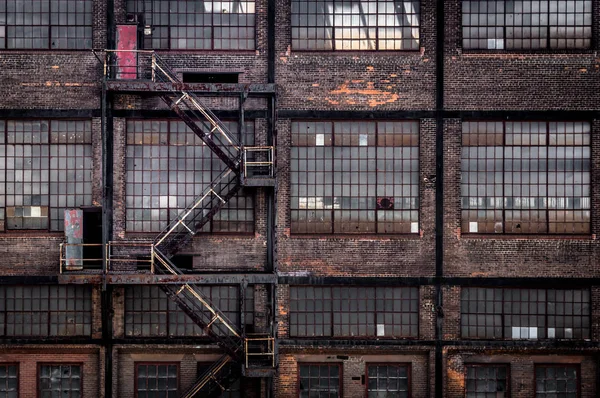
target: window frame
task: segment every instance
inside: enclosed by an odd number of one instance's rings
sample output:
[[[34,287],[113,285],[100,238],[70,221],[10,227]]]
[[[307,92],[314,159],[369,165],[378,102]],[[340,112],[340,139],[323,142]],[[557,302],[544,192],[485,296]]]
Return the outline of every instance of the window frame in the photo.
[[[220,25],[215,25],[211,23],[211,25],[191,25],[151,24],[152,31],[156,27],[166,29],[167,33],[166,39],[168,43],[168,48],[154,48],[151,44],[150,48],[143,48],[147,50],[164,51],[172,53],[186,53],[190,52],[195,53],[254,53],[258,50],[257,46],[258,38],[258,2],[254,0],[255,12],[251,15],[254,15],[253,35],[251,40],[253,41],[253,48],[249,49],[214,49],[214,42],[215,38],[214,33],[215,28],[223,27]],[[201,49],[193,48],[171,48],[171,42],[172,38],[171,33],[171,28],[186,28],[189,27],[210,29],[211,33],[211,43],[210,48]],[[126,14],[134,14],[137,21],[139,15],[147,15],[145,11],[138,11],[137,8],[138,1],[144,1],[142,0],[124,0],[125,11],[127,8],[127,4],[131,1],[134,3],[135,12],[130,12],[126,11]],[[250,26],[230,25],[224,25],[225,27],[236,28],[246,28]],[[172,13],[169,6],[169,10],[167,14],[170,20]],[[219,13],[210,13],[212,22],[214,15]],[[195,15],[199,13],[186,13],[184,15]],[[145,45],[145,36],[141,43]],[[150,37],[150,41],[153,40],[153,33]],[[230,39],[231,40],[237,40],[240,38]],[[175,12],[174,15],[181,15]]]
[[[163,365],[164,366],[168,366],[175,365],[177,370],[177,390],[178,396],[181,392],[181,376],[180,372],[181,366],[181,362],[162,361],[134,361],[134,397],[138,398],[138,378],[139,366],[159,366]]]
[[[366,362],[365,365],[365,398],[368,398],[369,392],[369,366],[383,366],[396,367],[398,368],[403,367],[407,367],[407,381],[408,385],[407,396],[412,398],[412,363],[408,362]]]
[[[592,293],[590,288],[584,289],[558,289],[544,288],[502,287],[489,287],[489,289],[499,289],[503,291],[501,304],[502,310],[500,314],[501,322],[502,337],[491,337],[463,336],[463,316],[476,315],[485,315],[487,314],[468,313],[463,315],[462,308],[462,293],[467,289],[488,289],[488,287],[472,286],[465,286],[461,288],[460,299],[460,320],[459,322],[460,338],[464,340],[483,340],[506,341],[557,341],[561,340],[572,341],[583,341],[592,338]],[[576,291],[587,291],[590,299],[589,304],[589,315],[587,316],[589,323],[589,333],[588,337],[576,338],[548,338],[546,330],[546,337],[542,338],[538,337],[534,339],[530,338],[514,338],[505,336],[505,316],[510,315],[505,312],[504,308],[506,304],[504,290],[543,290],[546,292],[545,311],[544,316],[545,329],[548,329],[548,317],[553,315],[548,313],[548,304],[549,302],[547,293],[551,290],[560,290],[565,291],[569,290]],[[586,318],[582,314],[581,318]],[[524,303],[522,300],[518,303]],[[526,302],[531,304],[531,301]]]
[[[300,397],[301,391],[300,389],[301,385],[301,378],[300,374],[301,374],[300,370],[301,366],[327,366],[329,367],[334,366],[338,367],[338,373],[339,387],[338,398],[343,398],[344,394],[343,382],[344,379],[343,374],[343,362],[297,362],[297,366],[296,397]]]
[[[84,372],[84,362],[37,362],[37,371],[36,378],[37,380],[36,397],[41,398],[42,393],[41,388],[41,370],[42,366],[72,366],[70,367],[77,366],[80,368],[80,380],[81,386],[80,393],[80,397],[85,397]]]
[[[563,147],[568,148],[575,147],[575,145],[550,145],[550,129],[549,127],[551,123],[582,123],[587,124],[590,128],[589,136],[590,140],[589,145],[579,145],[582,147],[590,149],[590,156],[589,160],[590,164],[590,193],[589,198],[590,204],[590,208],[580,210],[590,212],[589,228],[591,232],[575,233],[567,233],[563,232],[555,233],[550,232],[550,218],[546,215],[546,224],[548,232],[521,233],[516,233],[506,232],[506,217],[505,212],[516,209],[507,209],[503,206],[496,210],[502,212],[502,232],[474,232],[464,231],[462,227],[463,222],[462,215],[463,211],[476,210],[486,210],[484,209],[464,209],[462,203],[463,198],[461,190],[462,181],[459,177],[459,212],[460,234],[469,237],[484,237],[489,236],[507,238],[519,238],[524,237],[533,238],[537,237],[550,238],[558,238],[565,237],[574,238],[591,236],[593,229],[593,183],[592,179],[594,170],[593,163],[593,121],[580,119],[569,120],[561,119],[557,120],[551,119],[544,120],[538,119],[519,119],[515,120],[507,119],[461,119],[461,141],[460,145],[461,149],[460,160],[462,162],[462,152],[465,148],[490,147],[496,146],[502,148],[502,158],[497,158],[502,161],[503,167],[502,173],[505,174],[504,164],[507,159],[505,149],[517,147],[532,147],[553,148]],[[543,123],[546,127],[546,145],[506,145],[506,122],[527,123]],[[465,123],[489,123],[496,122],[502,123],[502,144],[482,146],[474,145],[464,145],[462,141],[464,132],[463,133],[462,128]],[[503,175],[502,186],[503,198],[506,186]],[[546,214],[553,209],[536,209]],[[547,180],[544,185],[538,184],[538,186],[543,186],[547,187],[551,184]],[[460,176],[464,172],[459,165]]]
[[[473,48],[464,48],[464,41],[465,39],[463,30],[465,26],[462,22],[464,13],[462,6],[464,0],[461,0],[457,8],[458,12],[458,17],[460,32],[457,41],[457,46],[463,54],[487,54],[491,55],[498,54],[554,54],[558,55],[565,54],[592,54],[596,52],[597,41],[595,31],[596,24],[598,23],[596,16],[596,2],[599,0],[592,0],[591,23],[590,27],[592,31],[590,39],[590,44],[588,48],[574,48],[554,49],[549,46],[550,37],[548,37],[548,44],[546,48],[534,49],[495,49]],[[506,24],[497,27],[506,30]],[[529,27],[525,25],[520,25],[520,27]],[[486,28],[493,25],[485,25]],[[552,27],[548,24],[548,28]],[[469,24],[467,27],[472,27]]]
[[[422,141],[421,132],[422,123],[420,119],[317,119],[291,119],[290,130],[289,157],[290,166],[288,172],[289,181],[288,209],[289,218],[290,236],[294,238],[305,238],[326,236],[331,237],[344,237],[360,239],[379,237],[389,237],[414,238],[419,236],[422,226],[421,222],[422,200],[422,191],[423,185],[421,179],[421,158],[422,154],[421,145]],[[331,232],[292,232],[292,212],[302,210],[292,208],[291,202],[292,198],[292,180],[291,176],[292,148],[321,148],[417,148],[417,167],[415,171],[418,177],[416,186],[417,190],[417,196],[404,196],[400,198],[416,198],[417,202],[416,209],[393,209],[400,211],[414,211],[418,214],[416,221],[411,221],[417,223],[417,232],[379,232],[379,226],[385,224],[385,220],[377,221],[377,211],[384,210],[376,207],[367,211],[375,211],[374,232],[362,232],[356,233],[342,232],[336,232],[336,224],[335,209],[321,209],[331,211]],[[368,145],[364,146],[358,145],[335,145],[335,123],[353,123],[355,122],[372,122],[374,126],[375,145]],[[379,134],[378,123],[416,123],[417,129],[416,135],[417,141],[415,145],[384,146],[376,145]],[[294,123],[307,123],[328,123],[331,127],[331,145],[315,146],[293,145],[293,137],[296,133],[292,133]],[[332,152],[331,162],[333,179],[330,185],[334,190],[336,186],[352,186],[349,184],[335,184],[335,173],[342,174],[343,170],[333,170],[335,159]],[[394,186],[411,185],[409,180],[409,184],[391,184]],[[363,198],[366,196],[349,196],[353,198]],[[376,150],[375,163],[379,160]],[[356,209],[339,209],[336,211],[345,210],[358,210]],[[374,183],[377,190],[377,179]],[[377,177],[378,171],[374,171]],[[357,209],[361,212],[365,209]],[[375,194],[375,198],[380,197]],[[409,158],[405,160],[413,160]]]
[[[17,385],[16,396],[19,397],[20,395],[20,363],[16,362],[0,362],[0,367],[7,367],[7,372],[9,367],[14,366],[16,367],[16,375]]]
[[[506,393],[506,398],[511,398],[511,368],[510,363],[503,363],[505,362],[495,363],[491,362],[487,363],[474,363],[468,362],[464,364],[464,397],[466,397],[468,392],[467,389],[467,374],[468,368],[476,368],[497,367],[495,368],[504,367],[506,370],[506,384],[507,388]]]
[[[167,127],[165,132],[167,139],[167,148],[176,147],[180,145],[172,145],[171,136],[176,136],[181,131],[172,131],[171,126],[173,122],[177,123],[182,122],[181,119],[173,118],[153,118],[147,119],[135,117],[133,118],[125,118],[124,139],[125,165],[124,170],[124,186],[123,190],[125,199],[123,221],[125,224],[125,233],[129,236],[154,236],[163,230],[159,230],[151,232],[137,231],[131,231],[127,229],[127,211],[129,208],[126,203],[129,196],[127,194],[127,173],[134,170],[127,170],[127,147],[130,146],[127,142],[129,133],[127,127],[127,123],[146,122],[165,122]],[[215,236],[233,236],[254,237],[257,231],[257,194],[256,190],[248,189],[246,197],[251,197],[253,202],[252,211],[252,232],[218,231],[214,231],[214,224],[220,221],[213,218],[204,225],[203,230],[207,226],[210,231],[196,230],[194,235]],[[253,130],[253,140],[256,141],[257,133],[257,126],[256,119],[245,119],[243,123],[247,124],[251,123]],[[213,161],[219,158],[210,150],[211,180],[214,173],[219,174],[222,170],[214,170],[212,167]],[[130,144],[135,147],[158,146],[162,144]],[[244,190],[243,186],[232,198],[236,198]],[[171,214],[175,209],[171,207],[167,207],[167,215]],[[223,122],[228,122],[239,123],[239,121],[230,119],[224,119]],[[228,210],[226,203],[217,213]],[[172,220],[167,220],[167,222],[163,227],[165,229]],[[167,160],[168,164],[171,158],[169,150]],[[238,129],[234,134],[240,134],[239,126]],[[140,195],[133,194],[131,197],[140,197]],[[171,172],[170,165],[167,172]],[[185,145],[191,147],[194,145]],[[188,182],[187,185],[193,185]],[[134,209],[140,209],[135,206]],[[185,194],[182,196],[190,196]],[[205,184],[210,184],[210,181]],[[240,209],[245,211],[246,209]]]
[[[534,388],[533,389],[534,396],[537,397],[537,368],[574,368],[576,372],[577,386],[577,398],[581,397],[581,363],[545,363],[541,362],[539,363],[533,363],[534,367],[533,372],[534,372],[533,383]]]
[[[376,33],[375,43],[377,48],[364,50],[358,49],[350,49],[348,50],[335,48],[335,29],[356,29],[353,27],[344,25],[337,27],[332,27],[332,37],[326,41],[331,43],[331,49],[297,49],[293,47],[294,38],[292,32],[294,28],[318,29],[323,27],[317,25],[293,26],[292,23],[293,14],[291,10],[292,6],[290,2],[290,10],[289,17],[287,21],[290,27],[289,46],[292,52],[303,53],[315,53],[320,54],[327,53],[331,54],[335,53],[348,54],[356,53],[358,54],[379,53],[390,54],[395,53],[416,54],[420,52],[424,45],[422,33],[423,23],[422,19],[423,15],[422,10],[423,4],[422,0],[416,0],[420,3],[416,14],[410,14],[417,16],[419,24],[418,29],[419,33],[418,44],[418,48],[414,49],[380,49],[379,36],[379,30],[386,27],[377,26],[373,28]],[[307,0],[291,0],[294,1],[307,2]],[[370,0],[377,4],[380,0]],[[380,16],[379,11],[374,15]],[[310,14],[298,14],[301,15],[312,15]],[[384,13],[382,15],[389,15]]]
[[[377,296],[373,301],[374,310],[365,310],[365,312],[374,314],[375,326],[375,335],[337,335],[334,333],[336,326],[334,319],[335,310],[333,308],[334,299],[332,294],[330,299],[331,305],[331,310],[327,313],[331,314],[331,322],[329,334],[312,336],[292,335],[292,325],[291,316],[293,312],[298,314],[309,313],[308,311],[297,312],[291,310],[291,305],[288,315],[288,332],[289,336],[298,339],[320,339],[325,338],[333,340],[356,340],[360,339],[365,340],[418,340],[420,335],[420,330],[421,322],[419,310],[421,302],[420,291],[419,286],[382,286],[379,288],[386,288],[415,289],[417,294],[416,301],[416,314],[417,318],[416,331],[416,335],[412,336],[395,336],[391,335],[377,336],[377,315],[380,314],[414,314],[410,310],[406,312],[400,311],[377,311]],[[328,289],[332,290],[337,287],[341,288],[346,287],[356,288],[367,287],[375,289],[375,297],[378,286],[361,286],[353,285],[349,286],[335,285],[327,285],[325,286],[315,286],[313,288]],[[288,302],[291,303],[291,288],[305,288],[314,286],[303,285],[289,285],[290,293]],[[345,326],[352,327],[352,323],[345,324],[341,323],[337,327]],[[410,328],[413,324],[406,325]],[[356,302],[360,299],[356,297]],[[298,322],[298,327],[302,325]],[[320,313],[326,313],[324,310]],[[312,312],[317,314],[317,311]],[[364,325],[359,323],[357,325]]]
[[[96,0],[89,0],[91,4],[91,16],[92,20],[90,25],[61,25],[49,23],[44,25],[35,25],[31,24],[27,25],[23,24],[19,25],[15,24],[11,25],[7,24],[0,24],[0,27],[5,27],[4,48],[0,47],[0,53],[5,52],[45,52],[49,51],[53,53],[68,52],[88,52],[95,48],[94,45],[96,28],[94,24],[94,18],[96,7]],[[6,34],[9,26],[17,28],[32,27],[48,27],[48,47],[44,48],[28,48],[24,47],[12,48],[8,48],[6,42],[9,38]],[[52,30],[60,27],[71,28],[91,28],[90,47],[88,48],[52,48]],[[51,7],[52,0],[48,0],[49,9],[48,14],[50,19],[52,14]],[[0,0],[0,2],[5,1],[6,5],[10,0]]]

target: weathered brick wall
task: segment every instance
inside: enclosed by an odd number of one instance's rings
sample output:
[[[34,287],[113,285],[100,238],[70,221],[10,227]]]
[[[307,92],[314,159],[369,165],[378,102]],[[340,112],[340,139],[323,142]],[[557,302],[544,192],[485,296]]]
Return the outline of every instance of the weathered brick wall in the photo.
[[[447,398],[465,397],[465,364],[508,364],[510,377],[510,396],[514,398],[524,398],[534,396],[536,391],[534,365],[539,364],[578,364],[580,368],[580,398],[596,397],[595,373],[597,364],[593,356],[575,352],[538,352],[534,350],[522,350],[518,352],[508,349],[500,349],[493,351],[489,351],[469,348],[468,351],[458,349],[450,351],[447,356],[447,377],[444,390]]]
[[[595,4],[593,14],[595,25],[592,42],[595,47],[590,50],[570,51],[559,51],[549,50],[542,52],[501,50],[495,54],[485,50],[462,50],[461,13],[461,0],[444,1],[446,21],[445,48],[445,105],[447,109],[464,110],[580,110],[598,109],[600,103],[597,94],[600,84],[600,60],[595,52],[598,48],[598,18],[600,14],[600,8]]]
[[[0,346],[0,363],[17,363],[19,367],[19,398],[38,398],[39,364],[82,364],[83,398],[98,398],[100,390],[99,380],[100,366],[99,349],[94,346],[75,346],[48,345],[42,346],[21,347],[15,346]]]
[[[275,380],[275,397],[284,398],[298,396],[299,380],[299,366],[304,363],[342,364],[342,396],[346,398],[357,398],[364,397],[366,393],[366,386],[362,381],[366,374],[366,366],[370,363],[397,363],[410,364],[411,370],[411,397],[418,398],[430,397],[429,380],[429,359],[427,353],[421,351],[417,348],[392,350],[387,347],[358,347],[330,348],[322,347],[309,349],[305,348],[288,346],[280,349],[280,371]]]
[[[276,80],[280,89],[279,105],[280,109],[309,110],[367,110],[430,109],[434,108],[435,72],[435,0],[421,0],[420,35],[420,51],[400,53],[396,52],[354,51],[323,52],[315,51],[296,51],[291,48],[291,11],[290,2],[286,0],[277,0],[276,5]]]

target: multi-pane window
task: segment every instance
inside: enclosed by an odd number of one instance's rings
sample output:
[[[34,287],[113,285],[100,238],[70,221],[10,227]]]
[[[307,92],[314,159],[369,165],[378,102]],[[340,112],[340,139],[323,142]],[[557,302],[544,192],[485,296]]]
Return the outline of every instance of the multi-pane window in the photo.
[[[0,364],[0,398],[18,398],[18,365],[14,364]]]
[[[128,120],[127,125],[126,184],[126,229],[130,232],[159,232],[184,209],[194,201],[227,166],[195,135],[183,121],[175,120]],[[251,192],[241,190],[237,195],[230,199],[203,228],[201,232],[240,233],[252,233],[254,229],[254,198]],[[250,122],[245,125],[244,143],[251,145],[254,141],[254,124]],[[230,131],[237,131],[237,122],[224,122]]]
[[[549,234],[585,234],[590,232],[590,124],[585,122],[463,122],[461,170],[462,233]]]
[[[529,50],[550,49],[584,49],[590,47],[592,35],[592,0],[528,0],[510,1],[462,0],[462,9],[463,49],[491,49],[495,50],[510,49],[518,50],[523,49]]]
[[[136,398],[151,398],[155,397],[174,398],[179,397],[178,390],[178,373],[179,363],[136,363]]]
[[[405,1],[399,2],[387,0],[347,1],[292,0],[292,49],[297,50],[419,50],[419,37],[420,18],[419,11],[420,1]]]
[[[0,49],[92,49],[92,42],[93,0],[0,0]]]
[[[64,209],[86,205],[92,205],[92,165],[91,120],[0,120],[0,230],[45,229],[60,231],[64,229]]]
[[[547,339],[585,339],[590,337],[590,290],[527,289],[479,288],[463,288],[461,292],[461,308],[462,338]]]
[[[149,45],[155,49],[219,50],[253,50],[255,46],[255,0],[233,1],[160,0],[127,0],[127,12],[136,18],[139,24],[148,25],[152,28]]]
[[[300,398],[337,398],[341,396],[341,365],[333,363],[331,364],[299,364],[299,385],[298,389]]]
[[[406,364],[367,364],[367,398],[391,397],[400,398],[406,398],[410,397],[410,365]]]
[[[509,369],[508,365],[496,365],[474,364],[465,366],[466,373],[465,376],[465,393],[466,398],[500,398],[509,396]]]
[[[0,287],[0,335],[12,337],[37,336],[91,336],[92,313],[91,308],[91,288],[84,286],[49,286],[45,285],[35,286],[15,286],[5,285]]]
[[[415,121],[388,121],[318,122],[298,121],[292,123],[291,171],[291,233],[344,234],[371,234],[418,233],[419,183],[419,124]]]
[[[81,369],[81,365],[61,364],[39,365],[39,398],[52,398],[56,397],[67,398],[79,398],[83,397],[83,390]]]
[[[301,287],[290,287],[290,336],[309,337],[325,336],[342,337],[418,337],[418,288],[404,287]]]
[[[556,365],[535,365],[536,398],[543,398],[560,397],[569,398],[579,398],[579,365],[570,365],[558,364]]]
[[[202,329],[180,309],[174,301],[169,299],[158,286],[130,286],[125,289],[125,334],[130,337],[145,336],[151,337],[168,336],[204,336]],[[219,286],[197,285],[201,291],[233,324],[239,327],[240,323],[239,308],[239,289],[235,286]],[[247,306],[247,310],[251,309]]]

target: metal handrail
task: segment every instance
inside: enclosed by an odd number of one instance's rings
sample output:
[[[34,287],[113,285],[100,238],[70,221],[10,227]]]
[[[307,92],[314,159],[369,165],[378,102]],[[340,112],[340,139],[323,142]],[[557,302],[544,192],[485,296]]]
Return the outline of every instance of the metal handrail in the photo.
[[[63,243],[65,242],[59,244],[59,273],[61,274],[64,272],[67,265],[67,261],[71,260],[71,259],[67,258],[64,253],[67,247],[103,247],[103,244],[89,244],[81,243],[77,244]],[[101,262],[105,259],[101,258],[85,258],[76,258],[72,259],[73,260],[81,261],[83,267],[85,262]]]

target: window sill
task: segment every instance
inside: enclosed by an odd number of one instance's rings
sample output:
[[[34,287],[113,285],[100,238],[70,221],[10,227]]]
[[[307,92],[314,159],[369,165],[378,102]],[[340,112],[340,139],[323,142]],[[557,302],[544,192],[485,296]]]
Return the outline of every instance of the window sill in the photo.
[[[220,239],[224,238],[239,239],[248,239],[248,240],[256,238],[256,232],[248,233],[204,233],[199,232],[194,235],[194,239],[201,238],[211,238]],[[158,232],[154,233],[132,232],[126,232],[125,236],[125,240],[129,239],[149,241],[153,241],[159,234]]]
[[[519,57],[540,57],[571,56],[575,57],[591,55],[595,56],[598,52],[593,49],[556,50],[546,49],[548,50],[496,50],[492,49],[488,50],[484,49],[475,49],[463,50],[459,48],[460,55],[467,57],[472,57],[474,58],[479,57],[483,58],[488,57],[508,57],[512,58]]]
[[[321,56],[325,55],[330,56],[350,56],[367,55],[390,56],[397,56],[401,55],[410,56],[423,56],[424,48],[417,50],[297,50],[291,49],[289,56],[294,56],[295,54],[313,56]]]
[[[593,234],[567,235],[563,234],[552,235],[534,234],[530,235],[518,234],[511,235],[503,234],[484,234],[462,233],[461,232],[460,239],[475,240],[490,240],[494,239],[499,240],[587,240],[592,241],[596,240],[596,236]]]
[[[387,241],[410,240],[418,240],[422,238],[419,233],[405,234],[296,234],[291,233],[288,237],[291,239],[308,239],[331,240],[347,240],[370,241]]]
[[[0,239],[5,238],[19,238],[23,237],[34,238],[41,238],[39,239],[48,238],[64,238],[64,232],[57,232],[45,230],[9,230],[0,232]]]

